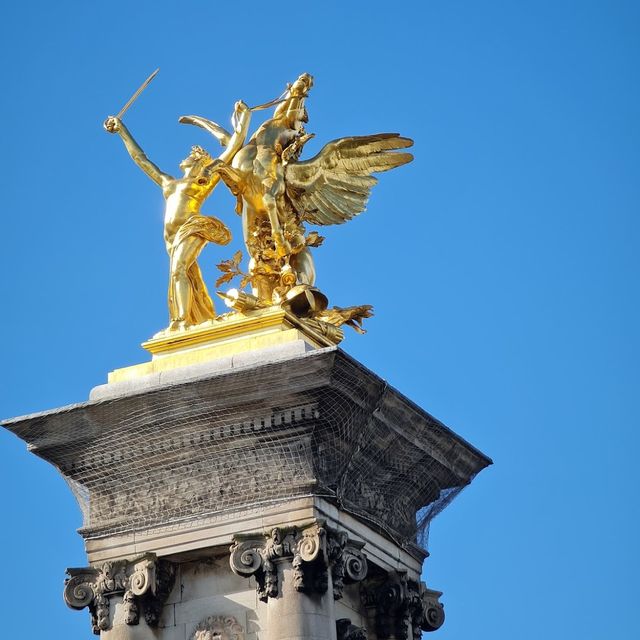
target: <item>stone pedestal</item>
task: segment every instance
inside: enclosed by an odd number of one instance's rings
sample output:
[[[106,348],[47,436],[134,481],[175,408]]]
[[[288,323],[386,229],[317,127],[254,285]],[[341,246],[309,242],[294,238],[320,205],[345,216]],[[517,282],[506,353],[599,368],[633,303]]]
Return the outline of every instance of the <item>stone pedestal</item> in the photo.
[[[87,568],[69,569],[64,598],[72,608],[89,608],[92,628],[102,639],[225,640],[412,640],[440,627],[445,617],[439,594],[419,581],[427,554],[422,544],[428,524],[491,460],[336,347],[325,347],[292,336],[282,343],[285,326],[276,343],[209,359],[198,355],[189,366],[171,344],[173,366],[144,367],[111,377],[112,383],[94,389],[88,402],[7,421],[4,426],[26,441],[31,451],[58,467],[77,497],[85,519],[82,529],[89,561]]]

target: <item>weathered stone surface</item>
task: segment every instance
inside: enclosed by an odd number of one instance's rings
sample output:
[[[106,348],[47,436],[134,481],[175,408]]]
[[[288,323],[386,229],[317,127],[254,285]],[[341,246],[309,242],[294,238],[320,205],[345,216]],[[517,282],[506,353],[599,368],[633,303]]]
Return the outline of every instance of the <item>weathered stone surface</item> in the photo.
[[[141,390],[107,400],[90,402],[7,421],[5,426],[27,442],[32,451],[59,468],[75,492],[83,510],[85,525],[81,531],[87,540],[173,525],[225,513],[250,506],[254,509],[300,496],[319,496],[344,508],[411,552],[416,540],[416,512],[426,508],[434,515],[486,465],[490,460],[337,348],[328,348],[243,369],[226,370],[178,383]]]

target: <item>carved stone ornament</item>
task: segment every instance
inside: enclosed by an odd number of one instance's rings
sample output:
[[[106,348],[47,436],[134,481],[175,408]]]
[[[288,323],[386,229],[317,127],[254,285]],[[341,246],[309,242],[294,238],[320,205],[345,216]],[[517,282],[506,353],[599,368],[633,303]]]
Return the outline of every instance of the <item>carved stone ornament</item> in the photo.
[[[367,634],[366,629],[352,624],[350,619],[346,618],[336,620],[337,640],[367,640]]]
[[[234,617],[230,616],[218,615],[220,616],[210,616],[202,620],[195,628],[189,640],[244,640],[245,637],[243,628]]]
[[[100,567],[74,568],[67,569],[68,578],[65,582],[64,599],[68,606],[74,609],[89,608],[93,632],[98,635],[109,627],[110,596],[122,596],[126,625],[138,625],[141,608],[148,626],[157,626],[163,605],[172,588],[175,577],[175,566],[166,560],[158,560],[154,554],[147,554],[132,560],[123,560],[103,563]]]
[[[439,602],[440,592],[428,589],[424,583],[407,578],[406,572],[390,572],[385,581],[373,581],[363,586],[361,592],[363,604],[375,610],[375,618],[376,634],[379,640],[384,640],[393,637],[397,640],[409,640],[410,633],[413,640],[420,640],[423,631],[427,632],[434,631],[441,627],[445,618],[443,605]]]
[[[330,530],[321,523],[316,523],[304,528],[273,528],[269,534],[244,536],[237,536],[231,548],[230,565],[235,574],[245,577],[255,576],[258,596],[264,602],[279,594],[277,562],[291,561],[294,571],[294,588],[299,592],[324,594],[328,588],[328,572],[331,572],[334,600],[342,597],[344,584],[363,580],[367,573],[367,562],[365,554],[361,550],[365,543],[348,540],[346,532]]]

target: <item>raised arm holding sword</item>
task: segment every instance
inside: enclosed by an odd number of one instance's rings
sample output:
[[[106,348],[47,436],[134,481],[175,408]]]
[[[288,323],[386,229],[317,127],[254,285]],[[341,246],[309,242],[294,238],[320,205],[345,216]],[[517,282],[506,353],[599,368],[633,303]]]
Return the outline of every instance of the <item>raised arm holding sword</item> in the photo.
[[[229,162],[243,145],[247,135],[251,113],[248,107],[241,101],[236,102],[233,119],[234,128],[231,135],[214,123],[207,121],[210,130],[226,148],[217,159],[212,158],[205,150],[195,145],[189,154],[179,165],[183,173],[182,177],[175,178],[159,169],[147,156],[131,135],[121,119],[124,114],[160,70],[156,70],[150,75],[116,116],[109,116],[104,123],[104,128],[110,133],[117,133],[121,138],[128,153],[145,174],[161,187],[165,201],[164,230],[164,240],[170,260],[169,300],[170,330],[183,329],[215,318],[215,311],[197,263],[197,258],[208,241],[226,246],[231,240],[231,233],[224,223],[217,218],[201,215],[200,208],[220,180],[219,174],[212,169],[218,161]]]

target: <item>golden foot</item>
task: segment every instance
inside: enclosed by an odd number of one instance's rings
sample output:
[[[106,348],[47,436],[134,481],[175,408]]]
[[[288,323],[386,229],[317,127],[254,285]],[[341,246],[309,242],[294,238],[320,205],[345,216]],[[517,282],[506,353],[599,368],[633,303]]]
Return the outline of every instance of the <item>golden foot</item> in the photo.
[[[178,331],[185,331],[188,325],[187,325],[186,321],[179,319],[171,321],[167,331],[171,332]]]

